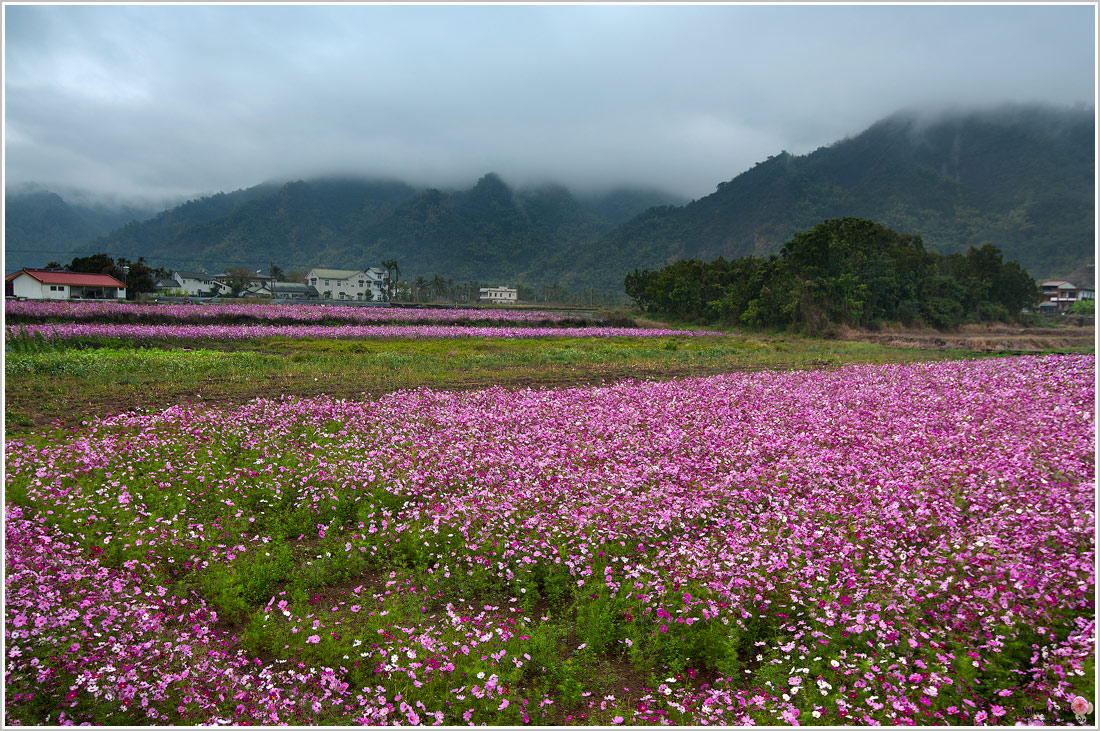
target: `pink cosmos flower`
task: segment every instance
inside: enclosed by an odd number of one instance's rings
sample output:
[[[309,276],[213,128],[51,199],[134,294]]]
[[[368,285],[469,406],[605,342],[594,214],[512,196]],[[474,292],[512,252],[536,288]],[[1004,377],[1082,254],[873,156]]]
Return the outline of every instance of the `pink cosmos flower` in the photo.
[[[308,637],[307,636],[306,642],[309,643],[315,644],[319,643],[319,639],[320,639],[318,635],[312,635]]]

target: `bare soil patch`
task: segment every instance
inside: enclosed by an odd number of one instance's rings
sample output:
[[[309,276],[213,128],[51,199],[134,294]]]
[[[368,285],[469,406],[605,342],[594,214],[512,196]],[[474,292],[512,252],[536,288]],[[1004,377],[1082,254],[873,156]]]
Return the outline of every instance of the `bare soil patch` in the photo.
[[[963,326],[953,331],[941,331],[925,329],[887,328],[874,332],[860,329],[844,328],[838,332],[838,339],[866,342],[891,347],[949,350],[968,350],[978,352],[1008,352],[1031,353],[1059,351],[1081,351],[1095,348],[1095,326],[1037,327],[1025,327],[1002,324],[978,324]]]

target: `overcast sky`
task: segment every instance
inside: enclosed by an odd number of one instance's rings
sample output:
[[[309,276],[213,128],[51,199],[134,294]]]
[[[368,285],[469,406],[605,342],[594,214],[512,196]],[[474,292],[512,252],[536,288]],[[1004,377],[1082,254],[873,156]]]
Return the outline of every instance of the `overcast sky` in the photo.
[[[695,199],[781,149],[800,155],[853,134],[899,109],[1025,102],[1094,106],[1095,7],[1075,6],[223,6],[5,6],[5,182],[9,187],[29,182],[128,196],[189,196],[332,172],[399,178],[418,185],[467,186],[489,170],[518,185],[551,179],[579,189],[626,183],[658,187]]]

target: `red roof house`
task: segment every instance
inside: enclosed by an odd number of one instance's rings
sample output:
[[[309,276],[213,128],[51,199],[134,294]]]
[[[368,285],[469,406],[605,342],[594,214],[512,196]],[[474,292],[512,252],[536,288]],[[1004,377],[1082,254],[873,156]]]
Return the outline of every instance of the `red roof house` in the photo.
[[[6,277],[6,295],[29,299],[124,299],[126,294],[126,285],[112,276],[105,274],[94,274],[49,270],[24,269]]]

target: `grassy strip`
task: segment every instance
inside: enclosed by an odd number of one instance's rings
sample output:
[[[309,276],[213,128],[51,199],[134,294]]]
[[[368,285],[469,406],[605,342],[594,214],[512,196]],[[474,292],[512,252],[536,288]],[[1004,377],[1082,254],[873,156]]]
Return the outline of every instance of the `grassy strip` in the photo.
[[[6,434],[16,434],[57,422],[71,426],[93,416],[134,409],[163,407],[186,399],[241,401],[257,397],[327,394],[351,398],[409,388],[475,388],[492,386],[558,386],[637,378],[666,378],[752,369],[822,367],[844,363],[879,363],[950,359],[976,355],[965,351],[907,349],[862,343],[789,337],[751,339],[738,335],[688,338],[558,338],[511,340],[495,338],[472,338],[448,340],[299,340],[272,338],[257,341],[217,343],[200,341],[169,347],[139,347],[118,341],[94,340],[10,345],[6,358]]]

